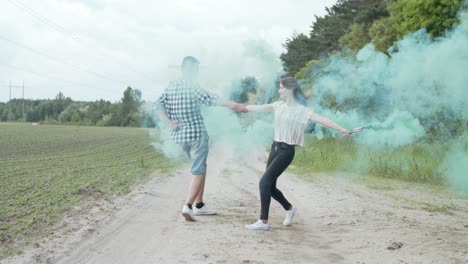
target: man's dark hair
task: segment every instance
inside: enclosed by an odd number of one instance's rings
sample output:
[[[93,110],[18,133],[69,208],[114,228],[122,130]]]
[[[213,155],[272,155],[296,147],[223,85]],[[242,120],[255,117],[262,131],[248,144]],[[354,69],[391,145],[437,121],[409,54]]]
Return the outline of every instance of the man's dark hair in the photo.
[[[200,63],[199,60],[192,56],[187,56],[183,58],[182,65],[183,66],[187,64],[198,64]]]

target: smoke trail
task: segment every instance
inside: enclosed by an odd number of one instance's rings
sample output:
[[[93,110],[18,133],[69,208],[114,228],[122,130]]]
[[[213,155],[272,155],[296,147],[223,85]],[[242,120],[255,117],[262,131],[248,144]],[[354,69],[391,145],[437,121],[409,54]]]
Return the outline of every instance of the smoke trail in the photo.
[[[419,120],[415,118],[408,112],[394,112],[384,122],[370,124],[366,129],[355,138],[357,142],[373,146],[392,146],[396,147],[410,144],[425,136],[425,131],[419,122]]]
[[[259,39],[255,40],[251,40],[247,41],[244,45],[244,56],[248,57],[247,63],[256,71],[253,71],[255,76],[259,79],[262,84],[263,90],[263,94],[257,99],[257,103],[268,103],[271,98],[275,96],[277,91],[276,82],[282,67],[277,55],[273,52],[271,47],[264,40]]]
[[[273,117],[271,113],[261,114],[256,114],[250,113],[246,116],[244,115],[240,117],[230,110],[222,108],[205,108],[204,115],[206,125],[213,145],[222,144],[224,149],[225,154],[231,153],[232,158],[243,159],[249,158],[249,154],[253,152],[264,151],[264,147],[273,140],[273,126],[271,121]],[[276,93],[277,89],[275,85],[281,65],[277,55],[273,51],[266,41],[259,39],[249,40],[244,43],[244,53],[235,64],[242,65],[242,70],[259,81],[259,86],[257,89],[257,97],[253,98],[249,103],[265,103]],[[224,88],[224,94],[227,99],[229,93],[235,92],[231,89],[242,89],[239,85]],[[224,76],[230,76],[227,72]]]
[[[262,119],[254,120],[256,121],[248,126],[241,125],[241,119],[234,113],[230,110],[222,108],[214,111],[206,111],[205,114],[206,125],[210,138],[214,145],[219,144],[223,144],[226,154],[231,153],[231,158],[236,158],[241,160],[248,157],[248,154],[259,150],[264,151],[265,146],[273,140],[273,127],[272,123]]]
[[[173,160],[181,161],[184,158],[184,154],[181,147],[172,141],[171,136],[171,132],[170,128],[166,126],[161,122],[159,121],[160,129],[148,129],[151,138],[153,138],[153,142],[152,144],[154,148],[159,150],[167,157]]]
[[[440,170],[445,171],[444,175],[446,175],[447,180],[451,188],[461,195],[465,195],[468,194],[468,133],[464,133],[451,147],[446,155],[443,163],[441,166]]]

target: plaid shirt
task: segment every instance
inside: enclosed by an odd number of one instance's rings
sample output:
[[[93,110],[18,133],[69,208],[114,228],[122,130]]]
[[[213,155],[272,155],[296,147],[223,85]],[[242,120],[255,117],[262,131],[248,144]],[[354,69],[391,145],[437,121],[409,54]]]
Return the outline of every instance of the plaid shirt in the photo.
[[[172,131],[172,139],[177,143],[188,142],[195,141],[204,134],[206,130],[200,110],[200,103],[202,103],[209,106],[215,104],[216,100],[218,97],[202,90],[197,82],[180,79],[181,80],[171,81],[166,89],[153,106],[153,110],[161,110],[164,108],[170,120],[177,121],[178,127]]]

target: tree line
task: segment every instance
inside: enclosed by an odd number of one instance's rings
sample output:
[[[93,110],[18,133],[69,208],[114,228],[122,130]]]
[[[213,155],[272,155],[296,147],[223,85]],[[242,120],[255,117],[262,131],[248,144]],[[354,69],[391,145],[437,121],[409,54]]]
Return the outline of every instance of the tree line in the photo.
[[[74,101],[69,97],[65,97],[61,92],[53,99],[42,99],[36,100],[24,99],[13,99],[5,103],[0,103],[0,121],[4,122],[8,121],[39,122],[49,124],[63,124],[84,125],[138,127],[154,127],[155,124],[151,116],[147,112],[142,110],[145,103],[142,99],[141,91],[128,87],[124,92],[120,101],[114,103],[103,99],[92,102]]]
[[[301,77],[301,73],[314,61],[319,60],[334,52],[338,52],[344,49],[358,50],[368,43],[372,43],[376,49],[389,55],[387,51],[395,42],[407,34],[423,28],[434,38],[441,36],[446,30],[451,28],[458,23],[457,13],[464,3],[465,0],[338,0],[336,4],[326,10],[326,14],[322,16],[315,16],[315,22],[311,24],[309,34],[297,33],[286,39],[284,46],[286,50],[280,57],[287,74],[291,76]]]

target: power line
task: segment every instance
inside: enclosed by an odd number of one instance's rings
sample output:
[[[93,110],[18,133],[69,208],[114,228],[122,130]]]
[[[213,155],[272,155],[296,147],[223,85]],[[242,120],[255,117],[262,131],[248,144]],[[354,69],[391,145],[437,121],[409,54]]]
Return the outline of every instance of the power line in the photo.
[[[71,63],[55,57],[53,57],[43,52],[36,50],[33,48],[23,44],[21,44],[5,37],[0,35],[0,39],[10,43],[11,44],[16,46],[27,50],[31,52],[39,55],[49,59],[50,60],[67,65],[78,68],[78,69],[103,79],[108,80],[115,82],[117,82],[121,84],[128,85],[128,84],[123,81],[117,80],[99,73],[93,71],[89,69],[82,66]]]
[[[81,87],[96,89],[96,87],[89,84],[73,81],[58,77],[57,76],[49,75],[37,72],[33,70],[23,68],[13,65],[0,62],[0,67],[9,68],[19,71],[25,72],[30,74],[38,76],[45,79],[53,79],[72,84],[77,85]],[[104,91],[108,94],[106,95],[110,95],[114,96],[115,95],[115,91],[108,89],[99,88],[100,91]],[[8,87],[10,86],[6,85],[4,86]],[[31,85],[27,87],[31,88]]]
[[[22,3],[17,0],[7,0],[11,3],[24,10],[29,14],[58,31],[66,35],[83,46],[89,46],[90,44],[86,41],[70,33],[63,27],[43,16],[36,11],[28,7]],[[142,72],[137,71],[136,69],[131,66],[127,64],[123,64],[123,63],[110,56],[101,50],[97,48],[93,48],[96,52],[100,54],[101,56],[109,58],[113,60],[119,64],[129,69],[133,72],[138,74],[152,81],[156,81],[146,74]]]
[[[77,85],[86,87],[91,88],[96,88],[87,84],[74,81],[72,81],[58,77],[50,75],[43,74],[29,69],[22,68],[12,65],[8,64],[0,63],[0,67],[4,67],[14,69],[14,70],[26,72],[31,74],[36,75],[43,78],[50,79],[54,79],[59,80],[63,82],[71,83]]]

